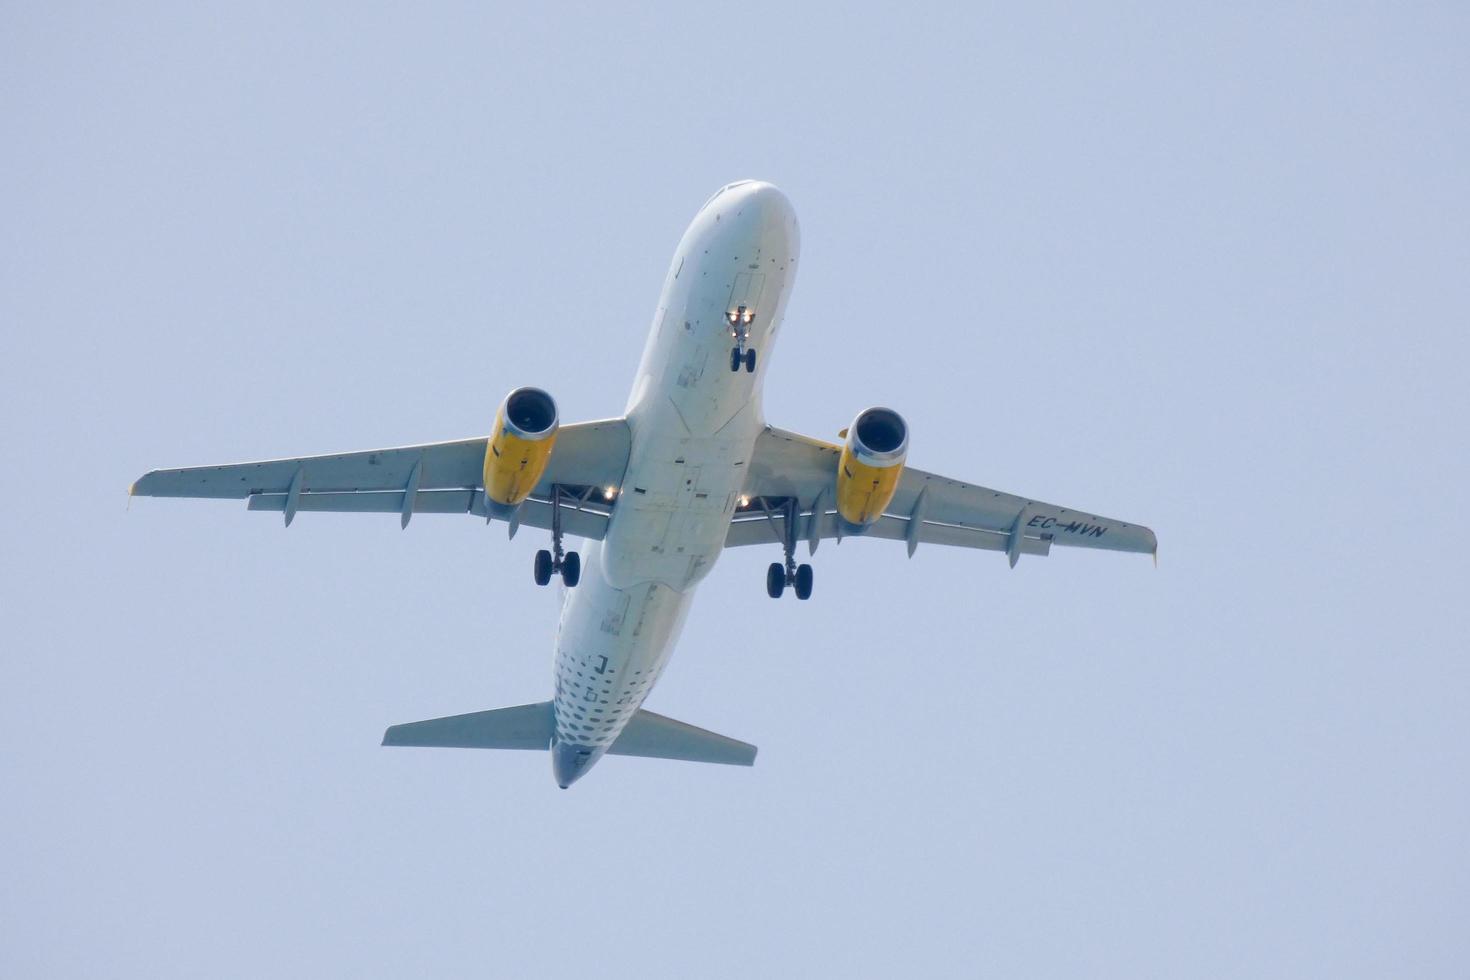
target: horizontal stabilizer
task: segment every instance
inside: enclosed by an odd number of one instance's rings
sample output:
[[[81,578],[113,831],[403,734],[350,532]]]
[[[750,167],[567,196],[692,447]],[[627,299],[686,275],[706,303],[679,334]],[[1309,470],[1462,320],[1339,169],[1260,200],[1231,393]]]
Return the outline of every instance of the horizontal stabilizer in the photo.
[[[609,754],[649,757],[699,762],[749,766],[753,765],[757,750],[756,746],[706,730],[648,711],[640,709],[629,722],[609,750]]]
[[[397,725],[387,728],[382,745],[398,746],[517,749],[548,749],[552,738],[554,720],[551,702],[540,702]]]
[[[554,729],[554,715],[551,702],[540,702],[391,726],[385,733],[382,745],[397,746],[547,750],[551,746]],[[756,746],[643,710],[638,710],[608,750],[609,754],[735,765],[753,766],[757,750]]]

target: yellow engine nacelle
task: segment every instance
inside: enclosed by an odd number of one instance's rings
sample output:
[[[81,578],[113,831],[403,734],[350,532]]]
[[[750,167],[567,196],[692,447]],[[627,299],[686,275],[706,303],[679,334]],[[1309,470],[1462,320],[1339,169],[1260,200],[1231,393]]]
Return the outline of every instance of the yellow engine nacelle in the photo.
[[[549,462],[556,438],[559,421],[555,402],[547,392],[534,387],[522,387],[511,392],[498,409],[492,434],[488,442],[483,465],[483,478],[487,502],[493,512],[498,510],[507,513],[525,500],[542,477]]]
[[[908,448],[908,432],[906,423],[896,412],[886,408],[870,408],[861,413],[844,433],[846,440],[840,458],[836,487],[836,506],[840,518],[850,526],[865,527],[877,521],[893,498],[900,479]]]

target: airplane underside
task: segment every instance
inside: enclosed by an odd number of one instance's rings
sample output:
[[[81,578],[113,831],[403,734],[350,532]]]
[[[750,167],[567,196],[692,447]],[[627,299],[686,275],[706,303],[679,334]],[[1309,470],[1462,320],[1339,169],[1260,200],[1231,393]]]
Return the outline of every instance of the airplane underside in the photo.
[[[699,210],[675,251],[623,416],[562,425],[553,396],[540,388],[515,388],[499,406],[490,436],[364,452],[152,471],[133,484],[134,495],[247,499],[249,509],[280,512],[288,526],[300,512],[396,513],[403,528],[419,513],[459,513],[506,525],[510,536],[527,527],[550,532],[550,547],[536,551],[532,577],[543,587],[558,577],[565,591],[556,638],[552,700],[393,726],[384,735],[384,745],[549,750],[556,782],[565,789],[607,754],[750,766],[755,746],[649,712],[642,707],[672,654],[695,591],[727,547],[760,546],[782,554],[765,573],[766,595],[810,599],[814,589],[812,565],[796,561],[797,546],[852,535],[903,542],[909,556],[926,544],[1002,552],[1013,567],[1023,555],[1046,556],[1054,545],[1157,554],[1157,540],[1150,529],[966,483],[908,467],[909,424],[894,410],[875,406],[859,413],[835,444],[774,428],[763,419],[761,391],[799,262],[799,227],[787,196],[769,183],[740,181],[722,188]],[[588,541],[583,553],[563,546],[566,535]]]

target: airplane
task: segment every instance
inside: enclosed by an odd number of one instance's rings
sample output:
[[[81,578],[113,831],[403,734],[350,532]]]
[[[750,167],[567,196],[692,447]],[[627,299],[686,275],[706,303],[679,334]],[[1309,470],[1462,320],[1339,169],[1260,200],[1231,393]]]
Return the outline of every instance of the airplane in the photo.
[[[813,595],[813,566],[796,560],[799,543],[813,556],[821,540],[866,537],[904,542],[910,558],[921,543],[1003,552],[1013,568],[1021,555],[1046,556],[1054,545],[1157,555],[1157,538],[1149,528],[1008,494],[908,467],[909,424],[891,407],[867,407],[831,443],[767,425],[762,410],[762,385],[799,265],[799,226],[790,200],[771,183],[745,179],[722,187],[699,209],[674,253],[628,402],[618,418],[561,425],[553,395],[535,386],[515,388],[500,404],[488,437],[367,451],[148,472],[131,487],[135,496],[245,498],[248,509],[282,513],[288,527],[299,512],[397,513],[404,528],[417,513],[465,514],[505,523],[512,538],[522,526],[550,532],[550,547],[535,552],[532,577],[543,587],[556,575],[564,587],[556,641],[552,700],[391,726],[383,745],[548,750],[556,785],[566,789],[608,754],[750,766],[757,747],[647,711],[642,706],[670,658],[694,595],[726,547],[779,547],[783,560],[769,564],[765,585],[769,597]],[[563,546],[567,535],[586,540],[584,556]]]

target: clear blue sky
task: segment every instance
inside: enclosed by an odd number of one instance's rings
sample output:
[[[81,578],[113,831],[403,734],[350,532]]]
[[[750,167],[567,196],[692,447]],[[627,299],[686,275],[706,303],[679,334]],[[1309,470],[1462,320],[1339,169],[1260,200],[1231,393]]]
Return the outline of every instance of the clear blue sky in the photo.
[[[1470,953],[1470,665],[1465,654],[1470,317],[1470,18],[1461,4],[1257,6],[1222,11],[883,7],[507,5],[109,7],[7,4],[0,48],[0,417],[6,527],[0,571],[0,974],[10,977],[993,975],[1011,977],[1463,977]],[[700,203],[723,182],[750,175],[778,182],[799,209],[805,254],[766,393],[773,423],[831,435],[868,404],[894,405],[910,419],[915,465],[1155,527],[1162,559],[1064,552],[1008,570],[1002,557],[854,541],[821,549],[812,603],[765,599],[759,550],[728,555],[707,582],[651,708],[761,745],[754,770],[611,758],[569,793],[555,789],[542,754],[381,750],[386,724],[548,697],[556,595],[530,583],[536,537],[449,517],[303,515],[291,529],[235,503],[126,501],[126,486],[148,468],[413,443],[484,433],[504,392],[522,383],[549,387],[569,420],[621,409],[673,246]]]

